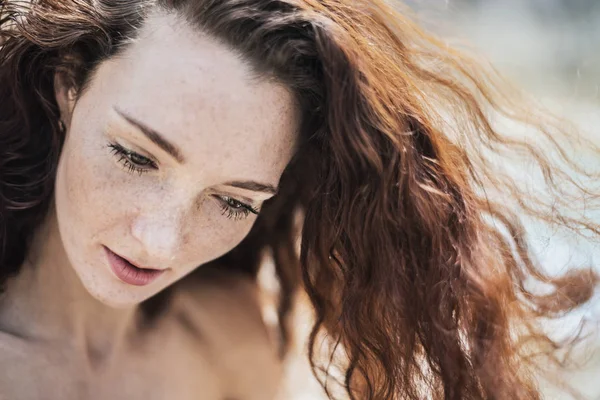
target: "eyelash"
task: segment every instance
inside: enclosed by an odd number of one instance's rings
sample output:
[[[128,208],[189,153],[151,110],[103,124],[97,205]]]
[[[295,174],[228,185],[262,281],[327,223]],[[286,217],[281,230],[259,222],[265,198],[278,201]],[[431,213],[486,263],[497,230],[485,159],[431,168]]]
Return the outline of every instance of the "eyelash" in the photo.
[[[247,218],[250,213],[257,215],[260,211],[248,205],[240,202],[230,197],[226,196],[216,196],[222,202],[221,204],[222,214],[231,219],[238,220],[242,219]]]
[[[156,164],[151,160],[133,151],[127,149],[116,143],[109,143],[108,146],[112,154],[118,157],[118,161],[127,169],[129,173],[137,173],[141,174],[148,172],[152,169],[157,169]],[[223,214],[229,219],[240,220],[248,217],[250,213],[257,215],[260,210],[227,196],[214,196],[220,201],[220,206]],[[138,162],[133,160],[137,158]]]
[[[156,164],[151,160],[133,151],[126,149],[120,145],[116,143],[109,143],[108,146],[111,150],[110,151],[117,157],[119,162],[128,169],[128,172],[133,173],[137,172],[141,175],[142,174],[150,171],[150,169],[157,169]],[[138,159],[138,162],[134,161],[134,157]],[[147,168],[148,164],[152,168]]]

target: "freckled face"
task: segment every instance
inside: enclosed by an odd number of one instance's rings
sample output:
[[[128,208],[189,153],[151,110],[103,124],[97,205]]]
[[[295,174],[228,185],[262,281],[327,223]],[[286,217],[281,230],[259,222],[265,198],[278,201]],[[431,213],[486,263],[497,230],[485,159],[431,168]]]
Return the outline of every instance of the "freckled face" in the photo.
[[[233,248],[247,235],[263,202],[274,194],[240,187],[235,183],[250,181],[276,187],[283,171],[293,154],[296,137],[298,112],[288,90],[275,82],[251,80],[247,65],[228,49],[169,15],[156,15],[149,19],[138,40],[122,55],[102,63],[92,79],[90,85],[72,110],[67,136],[58,167],[55,197],[60,235],[69,260],[87,290],[100,301],[113,306],[126,306],[141,302],[187,274],[200,265],[221,256]],[[158,278],[143,286],[131,285],[118,278],[107,262],[104,246],[137,264],[165,270]],[[175,156],[152,140],[143,131],[156,138],[157,134],[168,144]]]

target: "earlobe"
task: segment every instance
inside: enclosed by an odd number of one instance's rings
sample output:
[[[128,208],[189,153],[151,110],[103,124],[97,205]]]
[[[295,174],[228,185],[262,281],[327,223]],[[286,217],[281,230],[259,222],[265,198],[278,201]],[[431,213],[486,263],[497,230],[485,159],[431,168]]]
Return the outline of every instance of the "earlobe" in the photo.
[[[64,73],[56,72],[54,76],[54,89],[55,97],[60,113],[60,121],[66,130],[69,127],[73,110],[75,103],[75,91],[71,84],[70,86]]]

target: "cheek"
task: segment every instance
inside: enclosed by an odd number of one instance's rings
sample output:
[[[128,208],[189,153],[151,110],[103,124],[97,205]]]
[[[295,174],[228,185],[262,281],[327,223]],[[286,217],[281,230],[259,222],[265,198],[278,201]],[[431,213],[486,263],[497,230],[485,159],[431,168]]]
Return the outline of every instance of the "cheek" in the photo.
[[[83,141],[72,141],[65,144],[57,173],[56,198],[57,212],[63,221],[62,225],[74,235],[83,235],[87,234],[94,236],[118,216],[122,214],[124,196],[116,196],[121,190],[119,181],[113,176],[115,168],[110,165],[109,154],[105,152],[100,144],[87,143]],[[83,133],[79,137],[87,135]]]
[[[247,236],[253,225],[256,218],[251,215],[246,220],[238,220],[230,219],[223,215],[218,203],[212,199],[207,199],[200,209],[195,223],[190,228],[190,236],[191,240],[188,239],[185,253],[193,257],[191,261],[198,265],[211,261],[225,254],[234,248]]]
[[[75,221],[83,216],[81,210],[86,208],[89,201],[89,190],[92,183],[90,179],[94,175],[89,172],[89,166],[82,161],[81,147],[70,138],[66,143],[62,151],[57,174],[56,197],[57,210],[62,219],[67,220],[70,227],[79,225]],[[62,224],[64,227],[68,224]]]

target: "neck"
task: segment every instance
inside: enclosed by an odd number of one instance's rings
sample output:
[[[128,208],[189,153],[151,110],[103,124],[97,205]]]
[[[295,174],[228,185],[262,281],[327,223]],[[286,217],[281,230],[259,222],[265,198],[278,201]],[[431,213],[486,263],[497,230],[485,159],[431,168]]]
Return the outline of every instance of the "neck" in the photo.
[[[107,359],[121,346],[135,325],[139,307],[119,309],[108,307],[92,297],[82,284],[67,257],[59,233],[54,206],[52,206],[47,218],[35,233],[32,245],[18,275],[7,282],[6,290],[0,301],[0,325],[1,329],[30,340],[49,342],[53,345],[76,350],[91,363],[97,363]]]

